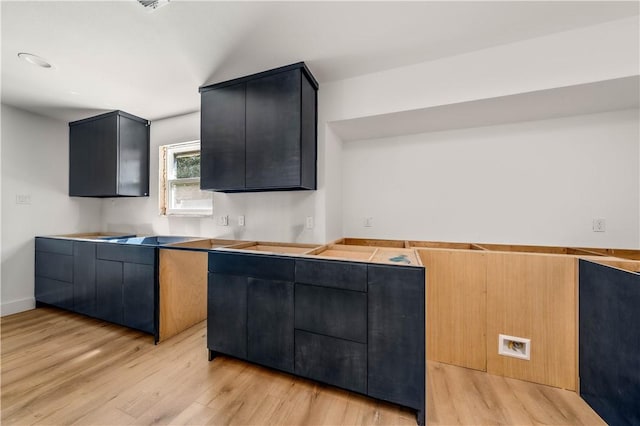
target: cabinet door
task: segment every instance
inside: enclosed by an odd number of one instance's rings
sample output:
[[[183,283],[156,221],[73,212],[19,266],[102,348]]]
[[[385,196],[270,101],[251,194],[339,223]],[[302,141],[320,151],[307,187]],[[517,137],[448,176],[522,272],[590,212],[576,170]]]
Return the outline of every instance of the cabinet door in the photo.
[[[117,117],[114,115],[70,126],[69,131],[69,196],[98,196],[115,195],[117,190]]]
[[[300,104],[301,71],[298,69],[252,80],[246,83],[246,188],[282,188],[299,186],[301,182],[300,171],[301,167]]]
[[[207,349],[241,358],[247,359],[247,277],[214,273],[208,273],[208,305],[207,328]]]
[[[123,262],[96,259],[96,317],[101,319],[119,324],[123,324],[123,291],[122,287],[123,279]]]
[[[293,373],[294,365],[294,288],[292,282],[248,278],[248,313],[247,338],[248,359],[254,362]]]
[[[71,283],[48,278],[36,275],[35,278],[35,297],[36,301],[67,309],[73,309],[73,288]]]
[[[75,311],[87,315],[94,316],[96,307],[96,244],[88,242],[73,242],[73,303]]]
[[[201,93],[201,188],[219,190],[242,190],[245,186],[245,84],[239,84],[212,90]]]
[[[155,327],[154,311],[155,303],[155,277],[153,265],[138,264],[125,262],[123,265],[123,325],[150,333],[154,333]]]
[[[407,267],[368,265],[368,395],[373,397],[408,406],[420,410],[424,410],[425,382],[425,327],[424,304],[424,269]]]

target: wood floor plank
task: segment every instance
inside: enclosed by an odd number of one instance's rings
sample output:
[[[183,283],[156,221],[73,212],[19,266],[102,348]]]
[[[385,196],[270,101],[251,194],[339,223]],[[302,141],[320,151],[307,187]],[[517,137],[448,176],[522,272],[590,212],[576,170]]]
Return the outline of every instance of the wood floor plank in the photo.
[[[208,363],[206,345],[206,322],[201,323],[155,346],[151,336],[121,327],[51,308],[41,308],[3,318],[0,322],[1,423],[9,425],[66,424],[91,425],[211,424],[216,425],[415,425],[415,413],[411,410],[224,356]],[[576,393],[431,361],[428,365],[427,422],[433,425],[513,424],[518,425],[556,424],[561,425],[600,425],[604,423]]]

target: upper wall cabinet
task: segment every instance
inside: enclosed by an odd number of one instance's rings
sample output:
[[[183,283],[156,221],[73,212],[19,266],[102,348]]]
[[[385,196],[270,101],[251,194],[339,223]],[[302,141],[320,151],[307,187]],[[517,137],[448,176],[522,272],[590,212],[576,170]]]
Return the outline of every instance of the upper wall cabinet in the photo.
[[[150,123],[146,120],[121,111],[115,111],[69,123],[69,196],[101,197],[148,196],[149,190],[149,135]]]
[[[223,192],[275,191],[283,190],[316,190],[317,116],[317,96],[318,84],[303,62],[200,88],[201,98],[201,188]]]

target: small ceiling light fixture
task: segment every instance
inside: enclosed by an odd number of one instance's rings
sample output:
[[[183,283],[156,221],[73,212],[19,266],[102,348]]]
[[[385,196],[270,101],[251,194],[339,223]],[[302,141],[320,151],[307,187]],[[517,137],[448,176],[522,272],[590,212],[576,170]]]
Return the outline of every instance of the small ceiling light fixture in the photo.
[[[20,52],[17,56],[23,60],[34,65],[44,68],[52,68],[52,65],[46,60],[45,59],[33,54],[24,52]]]
[[[147,11],[151,12],[159,8],[168,4],[170,0],[137,0],[139,3],[147,9]]]

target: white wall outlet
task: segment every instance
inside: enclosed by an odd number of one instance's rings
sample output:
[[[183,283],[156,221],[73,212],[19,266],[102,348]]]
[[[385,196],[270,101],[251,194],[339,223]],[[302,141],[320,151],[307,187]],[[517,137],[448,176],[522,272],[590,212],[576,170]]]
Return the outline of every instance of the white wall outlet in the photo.
[[[364,220],[364,227],[373,227],[373,217],[365,217]]]
[[[239,215],[238,218],[238,226],[245,226],[245,216],[243,215]]]
[[[27,205],[31,204],[31,195],[29,194],[17,194],[16,197],[16,204],[20,204]]]
[[[530,351],[531,343],[530,339],[499,334],[498,345],[498,352],[500,355],[512,357],[526,360],[530,360]]]
[[[606,220],[603,218],[595,218],[597,219],[593,219],[593,223],[592,228],[593,226],[593,232],[605,232],[606,230]]]
[[[228,216],[226,215],[220,215],[218,219],[218,225],[221,226],[228,226]]]
[[[313,216],[308,216],[307,218],[306,216],[305,225],[306,229],[313,229],[314,225],[314,220]]]

